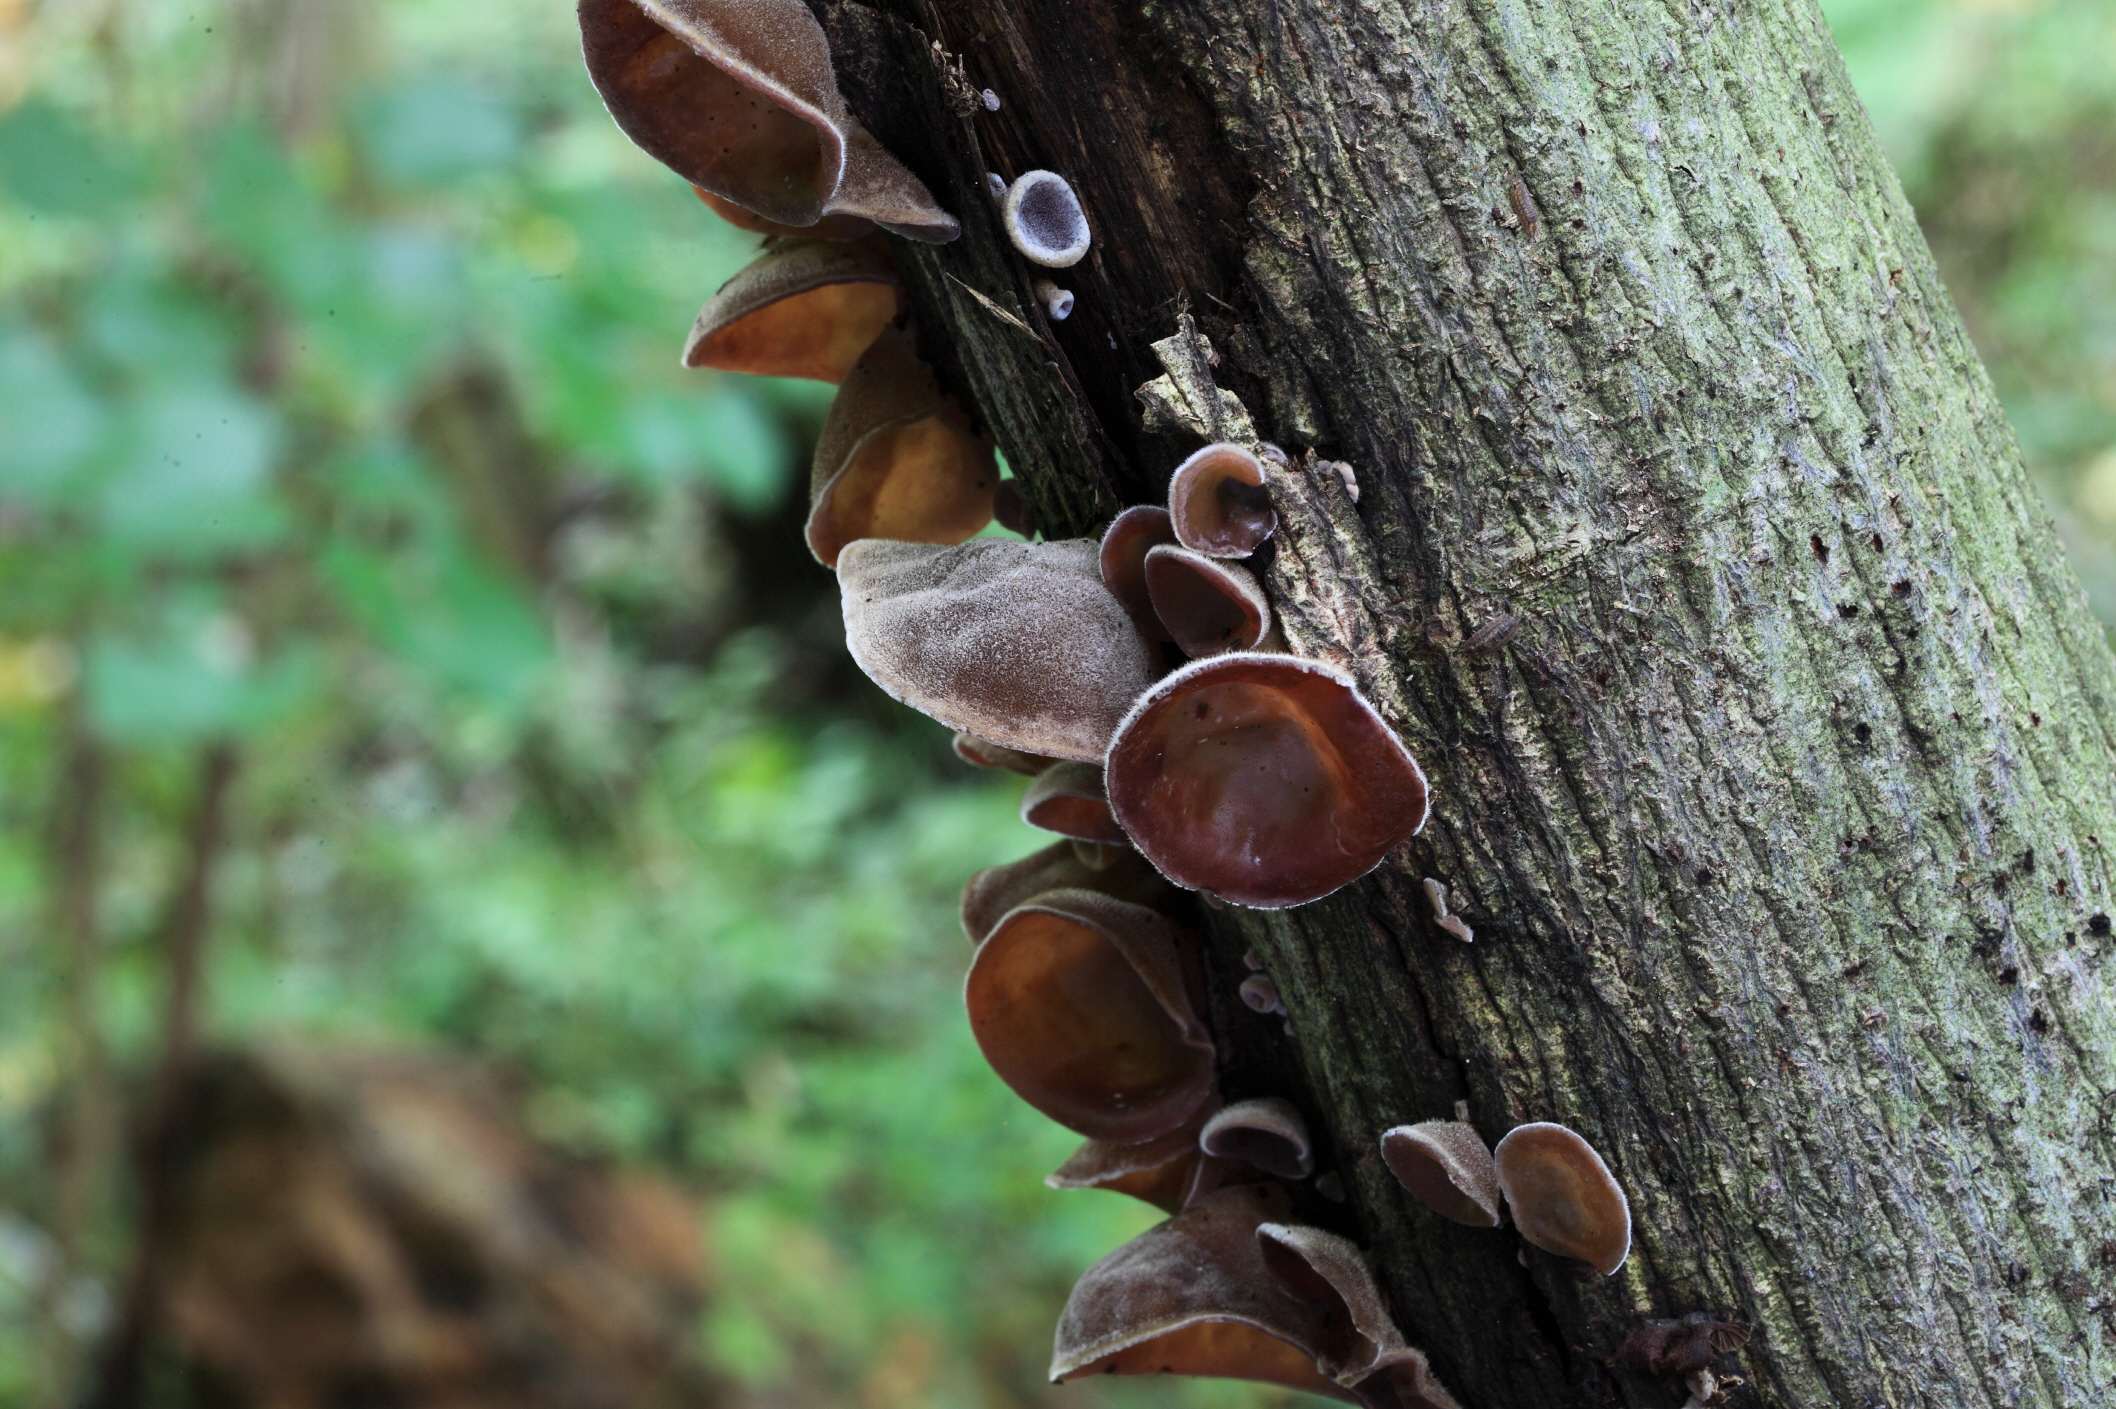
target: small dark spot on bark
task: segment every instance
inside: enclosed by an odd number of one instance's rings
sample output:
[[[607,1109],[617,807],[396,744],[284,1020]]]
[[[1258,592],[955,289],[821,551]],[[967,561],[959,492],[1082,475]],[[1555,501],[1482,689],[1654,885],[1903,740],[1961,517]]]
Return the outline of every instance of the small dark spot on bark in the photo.
[[[2014,1261],[2006,1269],[2006,1279],[2011,1285],[2018,1286],[2026,1281],[2029,1276],[2029,1269],[2024,1265]]]
[[[1811,551],[1818,561],[1826,564],[1829,559],[1829,549],[1817,535],[1811,535],[1810,540]]]
[[[1713,872],[1707,867],[1701,867],[1697,869],[1695,877],[1697,883],[1700,887],[1709,886],[1715,878]]]
[[[2019,971],[2017,966],[2009,964],[2000,968],[1996,975],[1997,980],[2001,985],[2010,986],[2017,984],[2019,977]]]
[[[2106,936],[2111,930],[2111,918],[2105,913],[2098,912],[2090,916],[2087,925],[2089,932],[2097,936]]]
[[[2018,859],[2016,869],[2023,875],[2032,875],[2036,868],[2036,858],[2033,848],[2025,849]]]
[[[1871,535],[1871,546],[1875,552],[1882,551],[1885,545],[1880,533],[1876,532]]]
[[[1576,120],[1576,128],[1579,136],[1585,138],[1588,134],[1584,121]],[[1575,188],[1577,192],[1579,183],[1575,181]]]
[[[1956,1081],[1965,1083],[1970,1081],[1971,1077],[1969,1073],[1965,1071],[1956,1071],[1951,1074],[1952,1079]]]
[[[2031,711],[2030,715],[2031,727],[2039,727],[2041,723],[2039,713]]]
[[[1858,605],[1853,603],[1847,603],[1838,605],[1837,612],[1841,619],[1849,620],[1857,617],[1860,609]]]
[[[2103,1241],[2097,1252],[2096,1261],[2102,1266],[2116,1270],[2116,1239]]]
[[[1908,579],[1902,579],[1892,584],[1891,591],[1898,598],[1908,598],[1912,592],[1912,585]]]
[[[2009,879],[2008,873],[2002,870],[1994,873],[1992,880],[1992,885],[1995,892],[2000,895],[2005,895]]]
[[[1863,721],[1854,725],[1853,733],[1858,742],[1862,745],[1870,744],[1872,732],[1871,727]]]
[[[2049,1020],[2044,1010],[2037,1008],[2032,1011],[2029,1021],[2030,1028],[2039,1035],[2047,1034],[2050,1028]]]
[[[1842,977],[1848,980],[1855,979],[1861,975],[1866,967],[1866,962],[1863,958],[1853,962],[1841,970]]]

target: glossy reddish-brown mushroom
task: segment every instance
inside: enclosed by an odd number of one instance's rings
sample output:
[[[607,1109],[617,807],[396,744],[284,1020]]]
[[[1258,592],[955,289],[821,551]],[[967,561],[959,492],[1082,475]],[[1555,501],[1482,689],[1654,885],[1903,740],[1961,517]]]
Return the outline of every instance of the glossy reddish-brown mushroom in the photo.
[[[1024,1100],[1061,1124],[1093,1139],[1140,1142],[1181,1127],[1211,1095],[1214,1082],[1214,1046],[1192,1008],[1185,984],[1181,931],[1163,915],[1094,891],[1073,889],[1045,892],[1004,915],[976,950],[964,988],[972,1033],[993,1070]]]
[[[1193,658],[1254,649],[1277,640],[1269,602],[1253,575],[1237,564],[1217,560],[1176,545],[1156,545],[1145,554],[1144,573],[1154,613],[1179,648]]]
[[[1127,902],[1158,910],[1166,905],[1174,893],[1168,883],[1132,849],[1114,849],[1097,865],[1080,857],[1069,840],[1043,848],[1016,861],[977,872],[966,884],[960,900],[960,918],[964,932],[973,944],[981,942],[1008,911],[1047,891],[1072,889],[1093,890]]]
[[[1265,1173],[1289,1180],[1305,1179],[1313,1170],[1313,1148],[1304,1120],[1292,1103],[1276,1096],[1234,1102],[1214,1114],[1200,1130],[1199,1146],[1206,1154],[1244,1162]]]
[[[970,539],[990,521],[998,471],[989,439],[972,433],[968,421],[899,329],[883,328],[845,375],[818,437],[811,474],[812,506],[806,530],[808,546],[820,562],[833,567],[845,545],[862,537],[947,545]]]
[[[1169,506],[1175,533],[1181,545],[1209,557],[1236,558],[1248,556],[1277,530],[1277,517],[1264,484],[1263,462],[1241,446],[1219,441],[1195,452],[1173,472],[1169,489]]]
[[[1319,1228],[1269,1221],[1256,1228],[1256,1239],[1265,1268],[1286,1291],[1321,1314],[1324,1333],[1316,1348],[1317,1367],[1373,1409],[1459,1409],[1459,1405],[1432,1374],[1425,1355],[1407,1344],[1388,1310],[1366,1255],[1346,1238]]]
[[[1144,692],[1116,730],[1104,766],[1112,810],[1137,847],[1174,882],[1248,907],[1277,908],[1312,901],[1364,875],[1423,825],[1427,812],[1427,784],[1414,758],[1343,673],[1325,664],[1282,655],[1233,653],[1190,663]]]
[[[1327,1337],[1323,1311],[1293,1296],[1265,1269],[1256,1234],[1259,1225],[1284,1218],[1291,1207],[1283,1191],[1267,1184],[1234,1186],[1210,1194],[1106,1256],[1085,1272],[1070,1294],[1057,1329],[1050,1375],[1054,1384],[1097,1374],[1177,1374],[1254,1380],[1357,1403],[1357,1397],[1316,1368],[1316,1347]]]
[[[1011,771],[1031,778],[1043,772],[1058,760],[1013,749],[957,731],[952,739],[952,749],[959,758],[977,767]]]
[[[943,242],[959,235],[959,224],[933,202],[929,190],[851,118],[836,85],[828,43],[814,16],[797,0],[579,0],[578,14],[588,72],[618,125],[641,148],[698,187],[782,226],[809,228],[833,213],[867,219],[912,239]]]
[[[900,280],[893,258],[879,236],[856,243],[836,243],[810,239],[781,241],[734,275],[701,309],[684,349],[683,365],[759,375],[787,376],[839,383],[900,310]]]
[[[1098,763],[1124,713],[1153,678],[1147,648],[1096,573],[1094,544],[1086,539],[1036,543],[988,538],[948,547],[870,539],[852,543],[837,561],[849,651],[867,674],[892,696],[956,729],[1024,752]]]
[[[1390,1128],[1381,1137],[1381,1152],[1388,1167],[1405,1189],[1434,1211],[1454,1221],[1477,1227],[1497,1227],[1500,1221],[1500,1193],[1492,1154],[1472,1126],[1462,1121],[1433,1120]]]
[[[1102,578],[1146,640],[1161,642],[1175,640],[1155,612],[1146,577],[1145,562],[1151,548],[1176,542],[1168,511],[1157,506],[1135,506],[1122,511],[1106,529],[1099,548],[1099,565]]]
[[[1544,1250],[1588,1263],[1606,1276],[1614,1274],[1627,1258],[1632,1230],[1627,1198],[1599,1154],[1578,1133],[1556,1123],[1540,1122],[1517,1126],[1499,1141],[1494,1153],[1496,1177],[1517,1228],[1528,1242]]]
[[[1061,760],[1039,774],[1024,796],[1020,815],[1027,824],[1066,837],[1107,847],[1129,847],[1129,840],[1109,810],[1100,767],[1091,764]]]

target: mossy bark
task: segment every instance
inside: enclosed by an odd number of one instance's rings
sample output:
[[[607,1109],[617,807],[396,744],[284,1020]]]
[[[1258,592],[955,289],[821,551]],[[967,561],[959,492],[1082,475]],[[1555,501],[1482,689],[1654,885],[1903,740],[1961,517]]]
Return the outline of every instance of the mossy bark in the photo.
[[[1702,1310],[1753,1326],[1723,1403],[1798,1406],[2116,1404],[2116,937],[2111,936],[2116,675],[1913,218],[1811,0],[1583,8],[1556,0],[954,0],[887,0],[883,11],[818,0],[856,108],[965,221],[958,244],[904,248],[924,343],[998,437],[1052,536],[1094,531],[1119,504],[1156,498],[1185,441],[1145,429],[1134,390],[1162,370],[1149,350],[1188,308],[1265,438],[1351,465],[1360,493],[1327,467],[1274,481],[1283,527],[1262,568],[1293,650],[1345,664],[1398,725],[1435,780],[1434,820],[1366,883],[1286,913],[1211,912],[1219,985],[1231,991],[1244,947],[1262,957],[1290,1010],[1293,1042],[1220,999],[1231,1094],[1290,1093],[1322,1123],[1350,1193],[1343,1224],[1373,1250],[1399,1319],[1468,1409],[1679,1404],[1681,1388],[1606,1363],[1644,1321]],[[1613,1279],[1431,1215],[1394,1185],[1376,1154],[1384,1127],[1448,1114],[1460,1099],[1488,1139],[1523,1120],[1561,1120],[1592,1140],[1631,1196],[1634,1256]],[[1045,322],[980,182],[1040,165],[1073,181],[1097,230],[1068,322]],[[1467,946],[1436,928],[1418,879],[1443,879],[1477,934]],[[995,114],[950,95],[949,60],[1003,101]],[[1465,649],[1480,625],[1513,613],[1523,624],[1491,650]]]

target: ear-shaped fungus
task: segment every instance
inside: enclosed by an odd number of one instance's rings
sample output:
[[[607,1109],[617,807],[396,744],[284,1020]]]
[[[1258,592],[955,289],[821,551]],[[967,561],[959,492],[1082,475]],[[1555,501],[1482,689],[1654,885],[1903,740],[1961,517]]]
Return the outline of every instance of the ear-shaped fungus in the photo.
[[[1218,1162],[1205,1155],[1199,1145],[1200,1117],[1212,1106],[1209,1101],[1191,1120],[1175,1130],[1141,1143],[1125,1144],[1088,1139],[1065,1163],[1045,1178],[1045,1185],[1054,1189],[1099,1189],[1127,1194],[1173,1214],[1217,1185]]]
[[[1278,519],[1265,486],[1262,461],[1241,446],[1225,441],[1204,446],[1179,465],[1171,477],[1168,500],[1175,533],[1183,546],[1212,558],[1246,557],[1275,532]]]
[[[953,737],[952,748],[958,757],[974,766],[991,769],[1001,769],[1034,778],[1057,761],[1047,757],[1025,753],[958,731]]]
[[[1242,1161],[1267,1174],[1290,1180],[1305,1179],[1313,1170],[1313,1148],[1303,1119],[1292,1103],[1276,1096],[1247,1100],[1224,1107],[1207,1121],[1199,1135],[1199,1147],[1209,1155]]]
[[[1316,1349],[1326,1334],[1323,1312],[1288,1293],[1265,1269],[1256,1234],[1260,1224],[1285,1217],[1291,1206],[1283,1191],[1267,1184],[1235,1186],[1210,1194],[1101,1259],[1084,1273],[1070,1294],[1057,1328],[1050,1377],[1056,1383],[1098,1374],[1181,1374],[1262,1381],[1355,1403],[1357,1398],[1316,1369]]]
[[[789,376],[839,383],[900,310],[899,275],[886,245],[878,238],[854,244],[788,239],[767,250],[729,280],[701,309],[683,353],[684,365],[760,375]]]
[[[1145,556],[1144,573],[1154,611],[1179,648],[1193,658],[1256,649],[1273,632],[1271,609],[1261,587],[1246,569],[1171,544],[1152,547]]]
[[[1615,1274],[1628,1256],[1631,1228],[1628,1200],[1597,1152],[1580,1135],[1557,1123],[1540,1122],[1517,1126],[1499,1141],[1494,1153],[1497,1180],[1522,1237],[1541,1249],[1588,1263],[1606,1276]]]
[[[1070,838],[1111,847],[1129,847],[1129,839],[1110,813],[1099,766],[1065,760],[1053,764],[1036,778],[1025,795],[1021,806],[1021,817],[1029,825]]]
[[[1476,1227],[1498,1227],[1500,1191],[1492,1154],[1472,1126],[1460,1121],[1433,1120],[1390,1128],[1381,1138],[1381,1152],[1388,1167],[1402,1185],[1430,1209],[1454,1221]]]
[[[1174,894],[1169,884],[1129,847],[1112,850],[1100,867],[1084,861],[1069,842],[1059,842],[1013,862],[979,871],[965,884],[960,903],[960,918],[965,934],[973,944],[981,943],[1008,912],[1042,893],[1057,890],[1092,890],[1126,902],[1160,910]]]
[[[998,471],[989,440],[972,434],[967,420],[899,329],[884,328],[845,376],[819,434],[811,473],[812,507],[806,530],[808,544],[818,560],[831,567],[846,544],[865,537],[916,543],[955,544],[973,536],[990,521]]]
[[[1083,762],[1099,762],[1126,710],[1153,678],[1147,647],[1099,578],[1091,541],[1026,542],[984,538],[950,547],[867,539],[844,548],[837,561],[849,650],[862,669],[892,696],[956,729],[1023,751]]]
[[[706,206],[724,220],[740,229],[766,236],[813,239],[847,242],[859,240],[876,233],[875,223],[863,217],[841,214],[828,215],[811,226],[791,226],[768,220],[725,198],[693,185],[692,190]]]
[[[1048,170],[1033,170],[1022,174],[1010,185],[1002,201],[1001,221],[1014,247],[1035,264],[1056,268],[1070,267],[1082,259],[1090,246],[1090,229],[1079,201],[1066,179]]]
[[[959,235],[959,224],[933,202],[930,192],[851,118],[836,85],[827,38],[800,0],[579,0],[578,13],[588,71],[618,126],[640,147],[696,186],[782,226],[809,227],[835,212],[868,219],[909,238],[943,242]]]
[[[1146,557],[1153,548],[1176,541],[1168,510],[1155,506],[1134,506],[1119,513],[1106,530],[1099,547],[1099,565],[1102,579],[1147,640],[1163,642],[1175,639],[1156,613],[1148,587],[1145,567]]]
[[[1024,1100],[1058,1122],[1094,1139],[1127,1142],[1145,1141],[1183,1125],[1211,1095],[1214,1082],[1214,1046],[1189,1002],[1177,926],[1152,910],[1085,889],[1044,892],[1004,915],[977,949],[964,988],[972,1033],[991,1067]]]
[[[1163,679],[1140,697],[1116,732],[1105,761],[1105,779],[1113,811],[1138,848],[1172,881],[1248,907],[1277,908],[1313,901],[1364,875],[1422,826],[1428,811],[1426,781],[1414,758],[1342,672],[1317,662],[1280,655],[1233,653],[1193,662]]]
[[[1423,1353],[1407,1345],[1388,1311],[1365,1253],[1347,1239],[1318,1228],[1272,1222],[1259,1225],[1255,1236],[1264,1265],[1282,1287],[1323,1316],[1326,1333],[1316,1349],[1317,1367],[1375,1409],[1459,1409],[1458,1403],[1433,1376]]]

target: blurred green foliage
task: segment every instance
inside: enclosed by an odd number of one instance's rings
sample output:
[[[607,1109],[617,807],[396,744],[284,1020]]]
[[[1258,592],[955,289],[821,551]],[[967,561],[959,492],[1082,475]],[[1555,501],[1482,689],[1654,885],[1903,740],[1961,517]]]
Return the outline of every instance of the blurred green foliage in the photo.
[[[763,1400],[901,1405],[1274,1400],[1254,1389],[1165,1385],[1040,1387],[1049,1324],[1073,1273],[1154,1217],[1121,1198],[1041,1187],[1073,1141],[1016,1101],[982,1065],[960,1017],[955,892],[967,873],[1038,844],[1014,817],[1019,783],[966,774],[937,730],[883,700],[843,661],[832,584],[800,549],[795,482],[829,389],[684,373],[675,362],[688,313],[752,247],[617,135],[579,71],[569,6],[474,0],[0,0],[0,974],[0,1404],[56,1404],[109,1309],[128,1230],[115,1113],[155,1041],[161,976],[155,940],[174,885],[199,751],[232,738],[243,762],[212,918],[210,1030],[461,1048],[523,1072],[541,1135],[672,1175],[695,1194],[717,1272],[700,1354]],[[2116,601],[2116,15],[2095,1],[1832,0],[1828,13],[2106,618]]]

